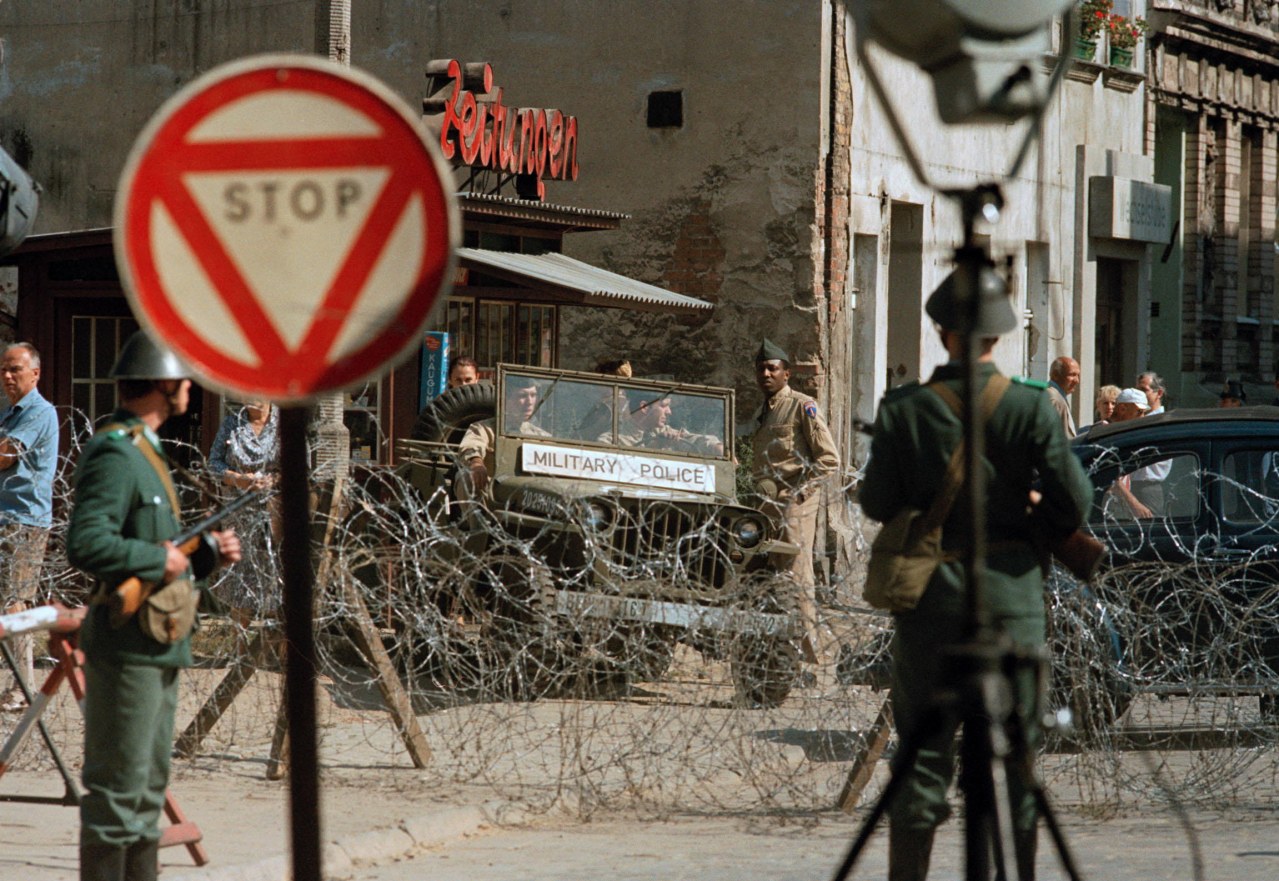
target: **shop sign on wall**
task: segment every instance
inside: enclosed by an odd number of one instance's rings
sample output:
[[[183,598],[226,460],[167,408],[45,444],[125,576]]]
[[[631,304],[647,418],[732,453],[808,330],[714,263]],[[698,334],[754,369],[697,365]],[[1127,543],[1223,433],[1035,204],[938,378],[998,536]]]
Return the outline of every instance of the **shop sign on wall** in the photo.
[[[1172,218],[1172,199],[1170,186],[1112,176],[1094,176],[1089,181],[1089,234],[1095,237],[1156,243],[1165,243],[1169,240]]]
[[[455,164],[531,178],[536,181],[537,199],[545,198],[544,180],[575,180],[578,175],[577,152],[578,120],[557,109],[508,107],[503,100],[503,88],[493,89],[493,69],[488,62],[463,64],[456,60],[434,60],[426,66],[430,92],[422,104],[428,122],[439,127],[439,144],[444,157]]]

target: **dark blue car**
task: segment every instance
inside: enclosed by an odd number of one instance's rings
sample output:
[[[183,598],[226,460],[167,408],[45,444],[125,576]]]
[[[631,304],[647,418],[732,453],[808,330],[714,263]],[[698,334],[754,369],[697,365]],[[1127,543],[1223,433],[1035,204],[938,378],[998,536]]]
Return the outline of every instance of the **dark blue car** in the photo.
[[[1279,406],[1234,409],[1182,410],[1095,428],[1074,442],[1074,449],[1089,472],[1095,491],[1088,529],[1111,548],[1110,556],[1092,585],[1082,585],[1056,569],[1051,582],[1056,703],[1071,706],[1078,729],[1098,730],[1119,719],[1136,694],[1183,695],[1213,694],[1258,695],[1261,717],[1275,721],[1279,688]]]

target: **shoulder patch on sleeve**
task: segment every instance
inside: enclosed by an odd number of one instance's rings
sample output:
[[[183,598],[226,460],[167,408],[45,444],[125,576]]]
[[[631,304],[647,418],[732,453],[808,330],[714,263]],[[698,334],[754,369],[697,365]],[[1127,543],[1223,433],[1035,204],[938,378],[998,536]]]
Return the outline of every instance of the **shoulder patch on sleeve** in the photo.
[[[1015,376],[1010,379],[1015,383],[1028,387],[1044,391],[1048,390],[1050,386],[1047,382],[1019,376]]]
[[[818,406],[815,401],[809,401],[804,403],[803,408],[804,413],[810,418],[817,418],[819,414]]]

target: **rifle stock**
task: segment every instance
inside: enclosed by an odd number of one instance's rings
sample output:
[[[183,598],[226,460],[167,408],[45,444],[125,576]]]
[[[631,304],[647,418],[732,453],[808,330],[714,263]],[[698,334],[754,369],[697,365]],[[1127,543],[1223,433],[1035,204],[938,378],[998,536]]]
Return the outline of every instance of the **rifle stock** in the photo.
[[[263,495],[261,490],[254,489],[244,493],[176,537],[172,541],[181,552],[188,556],[194,553],[205,539],[206,534],[232,514]],[[136,613],[149,596],[163,585],[143,580],[136,576],[130,576],[118,585],[107,597],[113,621],[122,622]]]

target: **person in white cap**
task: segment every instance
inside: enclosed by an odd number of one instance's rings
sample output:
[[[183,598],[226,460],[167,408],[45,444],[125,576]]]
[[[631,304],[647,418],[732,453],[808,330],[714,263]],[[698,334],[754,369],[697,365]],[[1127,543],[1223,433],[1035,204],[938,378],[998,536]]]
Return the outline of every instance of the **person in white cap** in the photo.
[[[1111,423],[1119,423],[1141,418],[1150,408],[1146,392],[1138,388],[1128,388],[1121,391],[1116,399]],[[1151,519],[1154,515],[1151,508],[1137,497],[1132,486],[1134,474],[1126,474],[1118,478],[1112,486],[1111,493],[1121,500],[1133,517],[1140,519]]]

